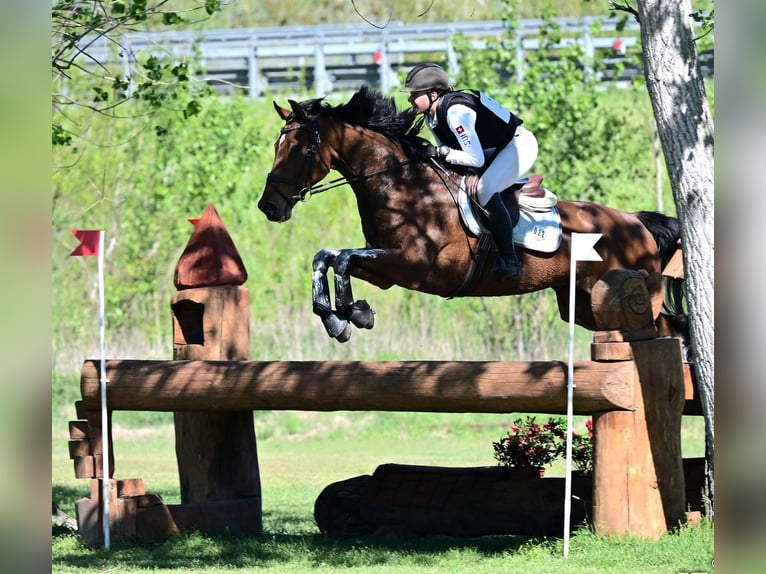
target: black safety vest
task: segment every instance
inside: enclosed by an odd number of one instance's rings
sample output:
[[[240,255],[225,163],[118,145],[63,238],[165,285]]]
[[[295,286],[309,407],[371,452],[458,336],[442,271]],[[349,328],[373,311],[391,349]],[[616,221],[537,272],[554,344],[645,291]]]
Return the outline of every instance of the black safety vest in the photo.
[[[479,92],[469,91],[454,91],[443,94],[436,110],[437,125],[434,129],[435,135],[445,144],[452,148],[461,149],[459,142],[447,123],[447,111],[451,105],[462,104],[475,111],[477,115],[475,129],[483,149],[495,148],[499,151],[504,146],[514,137],[517,127],[523,123],[517,116],[508,111],[509,117],[506,122],[494,112],[483,104]]]

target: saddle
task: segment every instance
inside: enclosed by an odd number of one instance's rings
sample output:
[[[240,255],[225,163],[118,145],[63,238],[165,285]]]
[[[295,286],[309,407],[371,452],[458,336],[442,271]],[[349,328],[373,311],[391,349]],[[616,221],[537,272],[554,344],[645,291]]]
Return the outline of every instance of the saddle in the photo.
[[[533,175],[518,181],[502,192],[501,196],[509,210],[514,225],[513,234],[514,243],[530,250],[542,253],[553,253],[559,248],[562,238],[561,218],[557,207],[557,196],[542,186],[543,176]],[[491,233],[484,224],[486,214],[476,198],[479,175],[467,175],[462,181],[458,191],[458,210],[469,234],[480,239],[472,256],[468,272],[462,284],[450,297],[460,297],[470,293],[474,288],[494,243],[491,237]],[[512,193],[514,201],[507,197]]]
[[[551,192],[542,186],[543,176],[539,175],[532,175],[521,179],[500,193],[507,206],[509,194],[513,194],[512,208],[510,213],[515,226],[519,218],[518,207],[529,211],[542,212],[550,211],[557,203],[557,197]],[[473,205],[478,206],[479,204],[477,197],[479,174],[470,174],[465,177],[463,184],[470,200]]]
[[[551,191],[542,186],[543,175],[531,175],[516,182],[501,193],[514,225],[514,242],[526,248],[549,253],[557,250],[561,240],[561,229],[560,216],[556,207],[558,199]],[[461,216],[470,233],[477,237],[489,233],[484,223],[486,216],[476,197],[479,176],[471,174],[465,177],[459,191],[459,204]],[[509,199],[508,194],[514,195]]]

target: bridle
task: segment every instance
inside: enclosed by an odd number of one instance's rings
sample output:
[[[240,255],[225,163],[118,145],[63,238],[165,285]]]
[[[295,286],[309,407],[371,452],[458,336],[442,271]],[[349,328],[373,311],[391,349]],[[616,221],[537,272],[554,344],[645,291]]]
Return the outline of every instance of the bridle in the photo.
[[[308,173],[305,185],[296,179],[292,179],[279,176],[269,172],[266,179],[266,184],[273,183],[282,183],[298,189],[298,193],[289,197],[283,193],[276,186],[274,189],[287,203],[293,204],[299,201],[305,201],[309,195],[315,193],[316,186],[312,186],[311,177],[314,171],[316,158],[319,157],[322,162],[329,172],[331,168],[322,158],[320,152],[321,136],[317,119],[313,118],[309,124],[300,124],[292,127],[286,126],[281,129],[280,136],[298,130],[303,130],[309,132],[309,137],[310,145],[306,147],[304,158],[304,164],[308,163]]]
[[[293,205],[299,201],[307,201],[310,196],[356,181],[364,180],[389,171],[395,168],[412,163],[417,160],[406,160],[377,171],[365,174],[361,174],[350,178],[344,177],[337,178],[324,184],[312,184],[311,179],[314,170],[316,158],[320,159],[329,172],[333,168],[322,157],[320,152],[321,136],[317,117],[311,119],[310,123],[290,127],[286,126],[279,131],[283,135],[298,130],[308,131],[311,144],[305,148],[304,165],[308,163],[307,179],[305,185],[298,180],[276,175],[270,171],[266,178],[266,185],[273,183],[281,183],[299,189],[296,194],[289,196],[281,191],[276,186],[272,189],[289,204]]]

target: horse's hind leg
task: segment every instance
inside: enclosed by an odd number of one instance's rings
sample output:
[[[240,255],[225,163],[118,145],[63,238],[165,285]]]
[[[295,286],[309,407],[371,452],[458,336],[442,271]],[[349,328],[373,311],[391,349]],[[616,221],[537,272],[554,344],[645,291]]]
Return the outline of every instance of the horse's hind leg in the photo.
[[[355,255],[355,250],[343,250],[337,256],[333,265],[335,273],[335,301],[338,314],[345,318],[348,318],[356,327],[370,329],[374,326],[374,312],[365,300],[355,301],[352,290],[351,283],[351,279],[348,273],[348,268],[351,258]]]
[[[313,261],[312,286],[312,292],[313,312],[320,317],[329,336],[341,342],[347,342],[351,335],[351,327],[347,319],[340,316],[334,311],[331,306],[327,273],[328,268],[332,266],[339,252],[335,250],[322,249],[315,256]]]

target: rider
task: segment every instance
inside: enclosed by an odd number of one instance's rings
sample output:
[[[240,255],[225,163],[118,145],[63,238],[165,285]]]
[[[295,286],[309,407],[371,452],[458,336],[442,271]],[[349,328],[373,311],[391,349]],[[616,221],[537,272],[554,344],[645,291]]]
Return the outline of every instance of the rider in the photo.
[[[484,94],[472,91],[454,91],[444,70],[436,64],[425,63],[414,66],[407,75],[403,92],[410,93],[409,101],[417,112],[425,115],[427,123],[437,143],[432,153],[448,163],[479,171],[477,199],[488,214],[488,224],[498,251],[499,261],[492,271],[497,279],[520,276],[521,264],[514,247],[512,219],[501,198],[500,192],[512,185],[533,166],[538,154],[538,143],[533,133],[521,126],[522,121],[495,101]]]

